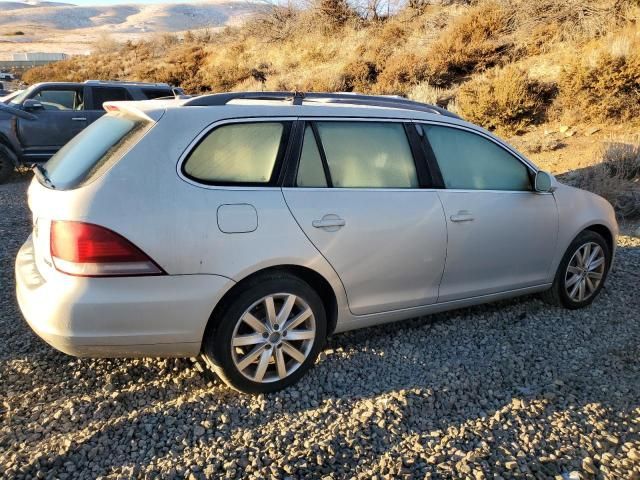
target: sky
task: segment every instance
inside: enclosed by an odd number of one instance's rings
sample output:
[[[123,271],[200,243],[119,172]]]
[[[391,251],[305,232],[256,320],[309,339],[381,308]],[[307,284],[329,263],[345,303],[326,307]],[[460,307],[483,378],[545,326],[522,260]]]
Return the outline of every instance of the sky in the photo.
[[[173,3],[196,3],[203,0],[50,0],[53,1],[57,1],[63,3],[68,3],[83,6],[107,5],[126,4],[150,4]],[[2,3],[2,0],[0,0],[0,8]]]
[[[68,2],[73,4],[86,6],[89,5],[105,5],[124,4],[128,3],[147,4],[174,3],[197,3],[198,0],[68,0]]]

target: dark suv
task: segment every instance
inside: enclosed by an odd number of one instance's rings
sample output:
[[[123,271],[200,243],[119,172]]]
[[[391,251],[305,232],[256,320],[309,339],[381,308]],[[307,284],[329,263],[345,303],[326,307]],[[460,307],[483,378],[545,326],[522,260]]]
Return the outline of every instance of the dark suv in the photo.
[[[61,82],[36,84],[28,88],[5,104],[0,103],[0,183],[7,179],[15,166],[29,165],[46,161],[74,136],[105,113],[102,104],[107,101],[144,100],[170,96],[183,92],[164,83],[147,83],[104,81],[89,80],[83,83],[75,83]]]

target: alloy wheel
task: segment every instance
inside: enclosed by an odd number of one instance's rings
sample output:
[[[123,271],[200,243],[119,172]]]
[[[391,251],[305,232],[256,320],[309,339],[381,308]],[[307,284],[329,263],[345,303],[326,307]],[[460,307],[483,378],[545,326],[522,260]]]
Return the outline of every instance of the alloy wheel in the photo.
[[[238,371],[251,381],[262,383],[274,382],[285,378],[299,368],[310,354],[316,337],[316,324],[312,309],[301,297],[288,293],[278,293],[265,296],[250,306],[239,319],[232,334],[231,351],[234,364]]]
[[[568,296],[573,302],[582,302],[590,298],[598,288],[603,278],[605,272],[606,262],[605,253],[601,247],[596,242],[588,242],[579,247],[570,259],[565,276],[565,289]]]

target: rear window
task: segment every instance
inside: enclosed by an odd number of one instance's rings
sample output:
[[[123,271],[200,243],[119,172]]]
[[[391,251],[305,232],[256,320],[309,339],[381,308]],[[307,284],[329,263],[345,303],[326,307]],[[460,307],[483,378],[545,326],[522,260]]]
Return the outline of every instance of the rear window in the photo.
[[[66,190],[79,187],[98,177],[118,160],[126,149],[135,144],[151,126],[152,122],[136,117],[128,116],[121,114],[109,114],[102,117],[76,136],[53,156],[44,166],[48,178],[55,189]]]

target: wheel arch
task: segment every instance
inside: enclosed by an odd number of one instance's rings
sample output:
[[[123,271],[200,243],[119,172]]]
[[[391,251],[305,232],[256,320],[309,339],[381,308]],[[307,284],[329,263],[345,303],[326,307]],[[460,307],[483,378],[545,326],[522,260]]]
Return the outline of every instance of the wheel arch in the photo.
[[[319,295],[324,305],[327,317],[327,336],[331,335],[336,329],[338,317],[338,302],[336,293],[327,279],[316,271],[310,268],[298,265],[283,264],[268,267],[255,271],[238,281],[228,290],[224,294],[217,303],[212,312],[208,320],[203,337],[203,341],[217,327],[221,312],[227,307],[234,295],[248,284],[262,276],[272,274],[283,273],[295,276],[309,284]]]
[[[594,224],[588,226],[581,231],[578,235],[584,231],[591,231],[596,233],[603,237],[608,246],[610,255],[613,255],[615,245],[614,242],[614,234],[606,225],[602,224]]]
[[[0,133],[0,153],[3,153],[8,156],[8,157],[14,165],[16,167],[18,167],[20,162],[18,156],[14,151],[9,141]]]

